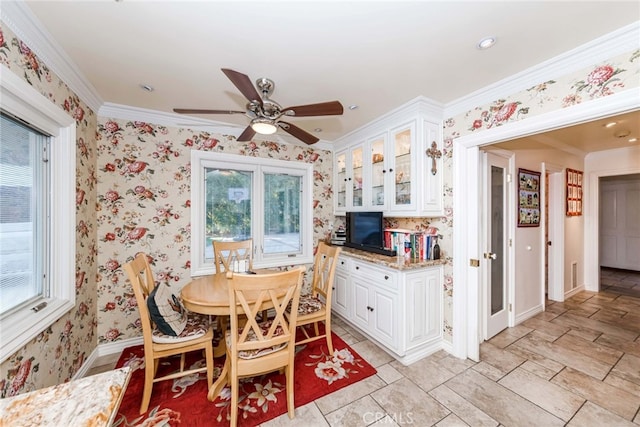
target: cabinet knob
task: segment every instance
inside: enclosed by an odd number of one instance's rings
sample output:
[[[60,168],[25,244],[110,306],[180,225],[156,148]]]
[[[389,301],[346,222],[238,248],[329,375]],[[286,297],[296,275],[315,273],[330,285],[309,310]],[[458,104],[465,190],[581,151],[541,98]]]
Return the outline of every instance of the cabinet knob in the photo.
[[[367,310],[373,312],[374,310],[372,307],[368,306],[367,305]]]
[[[341,261],[341,265],[344,265],[344,261]]]
[[[382,173],[386,173],[387,172],[384,168],[382,171]]]
[[[335,290],[335,286],[331,288],[333,289],[331,290]]]
[[[389,278],[390,277],[386,275],[384,276],[385,280],[388,280]]]
[[[348,178],[348,181],[351,181],[351,178]]]
[[[393,172],[393,168],[391,168],[390,167],[389,172]]]
[[[359,270],[359,266],[356,266],[356,270]]]

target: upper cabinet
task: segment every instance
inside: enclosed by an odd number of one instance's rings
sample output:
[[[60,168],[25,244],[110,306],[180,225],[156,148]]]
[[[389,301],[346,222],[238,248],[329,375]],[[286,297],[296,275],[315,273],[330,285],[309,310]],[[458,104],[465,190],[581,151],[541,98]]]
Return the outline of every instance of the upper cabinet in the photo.
[[[382,211],[387,216],[443,216],[442,162],[441,110],[430,102],[418,99],[346,136],[335,143],[334,162],[334,186],[336,190],[334,201],[334,211],[336,215],[343,215],[349,211]]]

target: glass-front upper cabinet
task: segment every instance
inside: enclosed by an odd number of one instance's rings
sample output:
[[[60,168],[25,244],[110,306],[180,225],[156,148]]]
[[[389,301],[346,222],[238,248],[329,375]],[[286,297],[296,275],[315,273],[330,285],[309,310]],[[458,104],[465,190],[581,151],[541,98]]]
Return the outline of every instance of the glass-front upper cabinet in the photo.
[[[351,206],[355,208],[363,206],[363,180],[364,176],[363,169],[363,158],[364,150],[362,144],[350,150],[351,157],[352,175],[351,183],[352,187],[352,201]]]
[[[416,132],[415,120],[409,123],[391,130],[390,135],[393,151],[392,156],[393,166],[390,165],[391,174],[394,181],[391,186],[390,203],[390,211],[416,210],[416,182],[417,184],[415,153],[416,141],[415,142]]]
[[[337,153],[335,157],[336,182],[335,183],[336,189],[335,198],[336,196],[335,208],[336,212],[343,212],[346,210],[347,194],[347,184],[348,180],[347,171],[347,151],[342,151],[344,152]]]
[[[371,185],[368,198],[369,205],[375,208],[382,208],[386,205],[385,188],[385,179],[388,170],[385,166],[385,159],[386,133],[373,138],[368,141],[368,148],[370,153],[371,173]]]

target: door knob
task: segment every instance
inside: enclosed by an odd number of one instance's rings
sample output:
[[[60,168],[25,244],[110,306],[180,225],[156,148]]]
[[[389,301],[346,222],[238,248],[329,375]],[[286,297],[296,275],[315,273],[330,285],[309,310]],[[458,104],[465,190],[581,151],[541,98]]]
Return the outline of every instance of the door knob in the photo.
[[[490,259],[495,260],[497,258],[497,254],[489,252],[488,253],[484,253],[484,258],[486,259]]]
[[[547,241],[547,246],[551,246],[552,245],[552,241]]]

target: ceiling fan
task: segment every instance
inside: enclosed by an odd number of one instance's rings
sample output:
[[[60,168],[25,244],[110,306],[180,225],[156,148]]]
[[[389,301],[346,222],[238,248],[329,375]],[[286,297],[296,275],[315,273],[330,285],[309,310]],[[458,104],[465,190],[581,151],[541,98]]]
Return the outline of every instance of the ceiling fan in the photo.
[[[258,78],[255,88],[251,82],[248,76],[230,69],[223,68],[222,71],[245,97],[249,101],[246,105],[246,111],[228,110],[194,109],[175,108],[173,111],[180,114],[244,114],[252,120],[249,125],[236,140],[241,141],[249,141],[257,134],[274,134],[279,127],[291,135],[308,144],[315,144],[319,139],[306,131],[288,122],[281,120],[282,117],[301,117],[335,115],[343,115],[343,105],[338,101],[334,101],[283,108],[276,102],[269,98],[274,91],[275,85],[273,81],[267,78]]]

